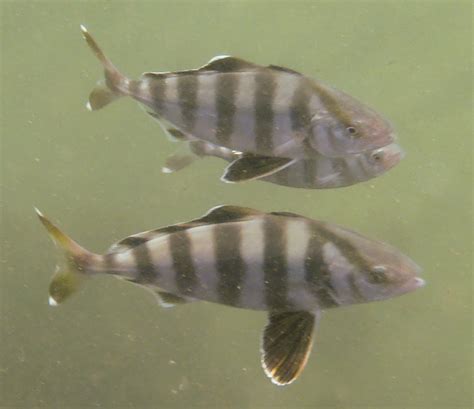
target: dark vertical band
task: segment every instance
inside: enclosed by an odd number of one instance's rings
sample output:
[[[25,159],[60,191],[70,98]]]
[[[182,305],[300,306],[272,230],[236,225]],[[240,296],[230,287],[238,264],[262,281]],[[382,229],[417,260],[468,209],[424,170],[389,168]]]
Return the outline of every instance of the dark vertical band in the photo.
[[[171,254],[175,275],[176,286],[180,294],[192,296],[198,283],[198,277],[197,277],[192,257],[191,248],[191,240],[186,230],[181,230],[169,235],[169,247]]]
[[[142,239],[144,243],[134,246],[131,251],[136,263],[137,269],[137,275],[134,281],[138,283],[146,284],[155,282],[158,274],[156,267],[153,263],[149,250],[148,246],[146,243],[147,239]]]
[[[305,280],[311,292],[315,297],[321,308],[327,308],[337,306],[339,305],[336,299],[331,296],[336,293],[334,288],[332,286],[330,279],[331,272],[323,257],[322,249],[324,242],[318,234],[313,231],[307,245],[304,267],[305,276]]]
[[[199,82],[198,75],[183,75],[177,75],[177,87],[178,103],[182,118],[184,128],[189,132],[193,132],[196,117],[197,105],[197,97]]]
[[[297,87],[294,92],[290,106],[290,112],[291,130],[296,131],[307,128],[310,124],[311,118],[310,106],[311,96],[311,91],[308,87],[307,83],[303,79],[299,79],[299,83]]]
[[[288,296],[288,269],[286,253],[286,242],[287,238],[286,229],[286,224],[281,218],[281,222],[276,222],[273,217],[265,217],[263,225],[264,239],[263,273],[264,271],[265,304],[269,310],[285,309],[289,307]]]
[[[256,74],[255,85],[255,133],[256,152],[265,154],[273,151],[274,142],[273,141],[274,120],[273,103],[277,85],[275,76],[270,72],[264,71]]]
[[[213,229],[213,233],[215,264],[218,275],[217,291],[220,302],[227,305],[238,306],[239,304],[242,287],[242,283],[246,272],[246,266],[241,253],[241,228],[236,224],[216,224]]]
[[[224,73],[216,76],[215,107],[217,116],[216,131],[216,139],[219,145],[226,146],[230,140],[233,131],[234,123],[234,118],[236,111],[235,101],[238,90],[239,78],[237,74],[229,73]]]

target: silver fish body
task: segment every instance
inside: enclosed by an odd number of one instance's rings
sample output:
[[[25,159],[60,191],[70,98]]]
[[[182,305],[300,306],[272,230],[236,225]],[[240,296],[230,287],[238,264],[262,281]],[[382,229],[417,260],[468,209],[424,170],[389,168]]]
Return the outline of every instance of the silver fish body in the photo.
[[[75,292],[85,277],[98,274],[111,274],[152,290],[157,294],[161,304],[166,306],[202,300],[241,308],[269,311],[269,321],[264,331],[262,342],[262,363],[267,374],[277,384],[291,383],[303,369],[311,348],[313,328],[323,309],[384,299],[410,292],[423,285],[423,280],[417,277],[421,269],[409,258],[390,245],[366,238],[346,228],[284,212],[266,213],[251,209],[232,206],[221,206],[212,209],[199,219],[130,236],[113,245],[104,255],[91,254],[69,238],[38,211],[40,219],[54,240],[65,253],[64,263],[58,267],[50,286],[50,304],[57,305]]]
[[[335,157],[377,149],[394,142],[394,130],[389,122],[373,110],[349,95],[317,80],[311,79],[293,70],[276,66],[262,66],[233,57],[217,57],[201,68],[186,71],[146,73],[138,80],[131,80],[125,77],[113,66],[84,27],[83,36],[105,68],[105,86],[101,85],[91,93],[88,106],[93,110],[101,108],[121,96],[130,96],[145,106],[153,116],[170,123],[190,138],[202,140],[234,150],[260,155],[302,159],[312,158],[319,154]]]
[[[301,159],[278,171],[267,176],[262,176],[259,180],[293,188],[316,189],[324,189],[344,187],[363,182],[382,175],[399,163],[404,156],[404,151],[394,143],[381,148],[359,154],[347,155],[343,157],[331,158],[322,155],[318,155],[311,159]],[[221,158],[231,163],[243,156],[242,152],[232,150],[203,141],[192,140],[183,142],[188,146],[187,151],[179,151],[168,158],[165,165],[162,169],[164,173],[172,173],[189,165],[199,158],[208,156]]]

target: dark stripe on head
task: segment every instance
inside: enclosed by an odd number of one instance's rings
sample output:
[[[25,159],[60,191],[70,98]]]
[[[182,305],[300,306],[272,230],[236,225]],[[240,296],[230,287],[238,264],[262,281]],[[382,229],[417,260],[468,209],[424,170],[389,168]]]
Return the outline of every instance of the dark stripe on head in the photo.
[[[195,119],[197,108],[197,95],[199,83],[198,75],[179,75],[177,78],[177,83],[178,103],[183,121],[183,125],[186,130],[192,132],[194,127]]]
[[[198,277],[197,277],[192,257],[191,248],[191,240],[185,229],[174,233],[169,236],[169,247],[173,263],[175,275],[176,286],[180,294],[193,296],[194,290],[198,283]]]
[[[304,267],[305,273],[305,280],[308,285],[309,289],[316,299],[321,308],[326,308],[338,306],[339,304],[332,294],[337,294],[331,283],[330,277],[331,273],[329,266],[326,263],[324,259],[322,250],[324,242],[322,238],[314,230],[307,244]]]
[[[216,132],[215,138],[220,145],[227,145],[233,132],[234,122],[234,118],[236,111],[235,101],[238,90],[239,78],[238,74],[230,73],[216,75],[215,106],[217,115]]]
[[[299,83],[293,95],[290,107],[291,130],[296,131],[307,128],[309,126],[311,119],[310,103],[311,97],[311,91],[308,87],[307,82],[303,79],[299,79]]]
[[[352,121],[349,113],[344,111],[341,106],[339,102],[342,99],[332,94],[330,90],[318,84],[317,82],[313,81],[312,84],[312,90],[316,93],[321,103],[325,108],[331,114],[343,124],[343,126],[347,126],[351,125]]]
[[[327,229],[324,225],[320,224],[318,226],[318,231],[321,237],[326,241],[330,241],[338,248],[341,253],[347,260],[358,268],[364,271],[368,271],[371,269],[370,266],[354,245],[347,239],[345,239]]]
[[[366,302],[367,300],[359,289],[356,282],[354,274],[352,272],[346,275],[346,277],[348,282],[351,289],[352,294],[354,297],[358,302]]]
[[[241,254],[241,226],[235,224],[218,224],[213,227],[213,231],[215,266],[218,273],[217,294],[221,303],[234,306],[238,306],[243,282],[246,271],[246,266]]]
[[[286,229],[286,223],[283,218],[279,218],[277,222],[274,217],[265,217],[263,225],[264,255],[263,264],[265,296],[264,294],[266,307],[270,310],[284,310],[290,307],[288,299],[288,265],[286,255],[286,242],[287,238]]]
[[[267,153],[272,152],[274,143],[273,142],[274,115],[273,108],[273,102],[275,95],[277,85],[275,76],[270,71],[263,71],[256,74],[255,83],[255,125],[256,151],[259,153]]]
[[[141,284],[147,284],[155,282],[158,275],[158,271],[152,260],[148,247],[146,243],[146,239],[142,244],[134,246],[131,250],[131,254],[133,255],[137,269],[137,275],[133,282]]]

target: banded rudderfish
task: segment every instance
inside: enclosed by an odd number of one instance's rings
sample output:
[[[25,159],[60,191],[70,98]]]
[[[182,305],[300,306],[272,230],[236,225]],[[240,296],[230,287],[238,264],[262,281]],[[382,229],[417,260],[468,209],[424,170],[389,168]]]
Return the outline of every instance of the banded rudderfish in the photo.
[[[343,187],[366,181],[381,175],[396,165],[404,156],[404,151],[394,143],[381,148],[359,154],[354,154],[336,158],[331,158],[320,155],[312,159],[299,159],[289,166],[270,175],[257,178],[259,180],[294,188],[317,189],[325,189]],[[163,173],[173,173],[193,163],[196,159],[208,156],[218,157],[232,163],[242,157],[242,153],[212,144],[208,142],[192,140],[185,142],[184,148],[167,158],[166,162],[162,169]],[[232,182],[233,176],[227,169],[221,179],[227,182]]]
[[[425,283],[418,275],[421,270],[412,260],[388,244],[366,238],[346,228],[285,212],[265,213],[252,209],[233,206],[220,206],[212,209],[199,219],[129,236],[115,244],[103,255],[91,253],[77,244],[37,210],[39,218],[64,255],[54,274],[49,290],[50,305],[58,305],[76,291],[84,279],[99,274],[111,274],[152,290],[163,307],[202,300],[241,308],[268,311],[268,322],[263,332],[261,347],[263,369],[275,384],[284,385],[293,382],[304,368],[312,346],[314,329],[324,309],[385,299],[413,291]]]
[[[120,97],[128,95],[143,105],[150,114],[159,121],[169,123],[191,138],[208,141],[216,145],[251,154],[245,161],[245,166],[260,170],[264,174],[269,174],[290,165],[295,159],[310,158],[320,154],[330,157],[338,157],[383,147],[393,142],[395,137],[391,124],[379,114],[349,95],[317,80],[311,79],[293,70],[273,65],[263,66],[238,58],[227,56],[216,57],[200,68],[174,72],[146,72],[137,80],[132,80],[121,74],[105,55],[85,27],[81,26],[83,35],[87,43],[104,67],[105,79],[91,92],[87,106],[91,110],[97,110]]]

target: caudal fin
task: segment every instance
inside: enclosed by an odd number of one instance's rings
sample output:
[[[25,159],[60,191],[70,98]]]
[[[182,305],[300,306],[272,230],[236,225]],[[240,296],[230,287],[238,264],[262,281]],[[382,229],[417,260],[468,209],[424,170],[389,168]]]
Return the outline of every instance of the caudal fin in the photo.
[[[81,27],[82,34],[88,45],[101,63],[104,69],[105,80],[99,81],[96,87],[92,91],[89,97],[89,100],[86,106],[91,111],[97,110],[107,105],[117,99],[128,94],[130,83],[129,79],[118,71],[118,70],[105,55],[94,39],[82,24]]]
[[[62,253],[57,264],[55,273],[50,283],[49,290],[49,305],[55,306],[61,303],[67,298],[78,290],[84,280],[93,269],[96,264],[100,262],[100,256],[90,252],[83,248],[64,233],[47,218],[36,208],[34,208],[40,220],[48,232],[53,241]]]

